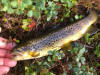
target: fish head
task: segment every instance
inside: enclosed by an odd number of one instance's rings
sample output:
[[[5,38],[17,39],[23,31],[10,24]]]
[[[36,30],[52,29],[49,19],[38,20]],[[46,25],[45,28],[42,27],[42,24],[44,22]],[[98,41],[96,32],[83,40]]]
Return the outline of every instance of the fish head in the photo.
[[[41,54],[40,53],[36,51],[32,51],[28,50],[26,51],[20,51],[22,52],[16,51],[11,53],[11,56],[12,60],[20,61],[21,60],[26,60],[30,59],[39,58],[37,57]]]

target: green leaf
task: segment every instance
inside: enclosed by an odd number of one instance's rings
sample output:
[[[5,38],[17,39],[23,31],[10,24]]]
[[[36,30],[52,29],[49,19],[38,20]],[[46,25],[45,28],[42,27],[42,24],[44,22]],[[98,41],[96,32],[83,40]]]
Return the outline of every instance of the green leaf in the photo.
[[[96,50],[95,48],[94,53],[98,56],[96,57],[100,57],[100,48],[99,44],[97,45],[96,46]]]
[[[53,55],[53,53],[50,49],[48,52],[49,55]]]
[[[16,40],[16,43],[20,43],[20,40]]]
[[[93,67],[92,66],[89,70],[89,71],[94,72],[95,71]]]
[[[37,11],[34,11],[34,17],[39,18],[41,17],[41,12]]]
[[[68,64],[68,68],[71,69],[72,69],[72,64]]]
[[[9,14],[15,13],[14,12],[14,10],[10,7],[9,6],[8,10],[7,10]]]
[[[63,72],[63,74],[61,75],[67,75],[67,72]]]
[[[84,71],[85,71],[87,67],[83,65],[82,65],[81,69]]]
[[[61,0],[62,3],[66,2],[64,1],[66,0]]]
[[[46,10],[45,3],[46,5],[46,0],[41,0],[41,3],[39,4],[42,10]]]
[[[61,57],[64,57],[66,55],[63,53],[62,52]]]
[[[74,19],[72,18],[70,18],[70,20],[73,24],[74,23]]]
[[[33,73],[30,74],[32,75],[37,75],[37,72],[33,72]]]
[[[27,6],[32,5],[32,0],[23,0],[23,3]]]
[[[79,57],[75,57],[76,62],[79,62],[80,58]]]
[[[29,27],[25,26],[27,25],[22,25],[22,27],[25,31],[29,31]]]
[[[85,57],[81,57],[81,63],[84,64],[85,64]]]
[[[79,62],[77,62],[77,66],[80,67],[81,67],[81,63]]]
[[[49,55],[48,57],[48,61],[52,61],[51,57]]]
[[[2,11],[7,11],[9,7],[7,4],[5,7],[4,5],[4,9],[3,7]]]
[[[29,25],[31,21],[30,19],[23,19],[22,23],[23,21],[23,25]]]
[[[55,0],[53,1],[59,2],[59,0]]]
[[[79,58],[83,56],[81,55],[83,55],[85,51],[85,47],[83,47],[79,52],[78,56]]]
[[[81,20],[83,16],[81,15],[79,17]]]
[[[70,17],[70,10],[68,8],[66,15],[66,17]]]
[[[17,4],[18,6],[17,2],[18,4],[17,0],[13,0],[11,1],[11,5],[13,8],[17,8]]]
[[[33,11],[31,9],[29,12],[28,10],[27,16],[32,17],[33,15]]]
[[[95,63],[96,68],[97,67],[100,67],[100,63]]]
[[[69,0],[67,0],[68,8],[72,8],[73,6],[72,2]]]
[[[74,67],[73,70],[75,72],[79,72],[80,70],[80,68],[76,67]]]
[[[79,16],[77,15],[75,15],[75,19],[78,20],[79,18]]]
[[[85,38],[86,43],[90,44],[90,43],[89,39],[90,35],[89,33],[86,33]]]

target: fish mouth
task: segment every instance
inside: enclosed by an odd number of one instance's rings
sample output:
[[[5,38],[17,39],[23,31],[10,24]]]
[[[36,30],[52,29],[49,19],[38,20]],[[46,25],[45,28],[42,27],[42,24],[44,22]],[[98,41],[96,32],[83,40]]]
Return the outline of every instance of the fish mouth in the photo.
[[[11,54],[11,59],[14,60],[18,61],[23,60],[27,60],[32,58],[33,57],[26,52],[21,53],[23,52],[19,53],[21,52],[16,52]]]
[[[14,60],[18,61],[23,60],[25,60],[37,58],[40,56],[40,52],[35,51],[31,51],[19,52],[15,51],[17,52],[12,52],[11,55],[11,59]]]

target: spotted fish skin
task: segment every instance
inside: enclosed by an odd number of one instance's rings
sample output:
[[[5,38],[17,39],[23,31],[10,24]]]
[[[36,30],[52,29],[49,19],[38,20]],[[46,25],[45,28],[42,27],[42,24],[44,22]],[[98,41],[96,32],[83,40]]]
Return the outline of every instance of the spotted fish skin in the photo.
[[[41,37],[32,39],[32,40],[25,42],[27,43],[21,46],[22,47],[15,48],[11,54],[13,56],[12,59],[17,60],[24,60],[37,58],[48,55],[48,51],[50,50],[54,50],[54,49],[58,50],[62,48],[63,45],[69,43],[69,42],[77,40],[82,37],[93,23],[96,22],[96,21],[98,17],[95,11],[91,11],[89,15],[83,19],[71,25],[60,29],[55,32],[49,33],[48,35]]]

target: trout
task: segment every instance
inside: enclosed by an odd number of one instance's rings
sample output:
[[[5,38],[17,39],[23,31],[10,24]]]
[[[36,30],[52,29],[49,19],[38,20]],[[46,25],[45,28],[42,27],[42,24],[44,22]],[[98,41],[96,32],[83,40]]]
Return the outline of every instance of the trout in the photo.
[[[11,56],[12,54],[12,59],[19,61],[20,60],[26,60],[31,59],[38,58],[48,55],[48,51],[50,50],[52,51],[56,49],[57,50],[61,49],[64,45],[73,41],[75,41],[81,38],[88,30],[91,25],[97,21],[98,17],[95,11],[91,11],[88,16],[87,16],[81,20],[69,26],[67,26],[58,30],[54,32],[52,32],[47,35],[36,38],[33,39],[28,41],[24,44],[20,45],[22,46],[16,47],[13,51],[12,49]]]

